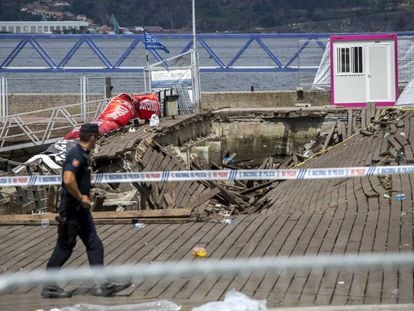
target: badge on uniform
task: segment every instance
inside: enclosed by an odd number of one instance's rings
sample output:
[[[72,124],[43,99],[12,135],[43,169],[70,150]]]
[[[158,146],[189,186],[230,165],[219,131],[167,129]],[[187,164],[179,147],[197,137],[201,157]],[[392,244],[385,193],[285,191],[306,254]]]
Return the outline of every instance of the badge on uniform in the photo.
[[[72,166],[74,167],[78,167],[79,165],[79,161],[76,159],[75,158],[72,162]]]

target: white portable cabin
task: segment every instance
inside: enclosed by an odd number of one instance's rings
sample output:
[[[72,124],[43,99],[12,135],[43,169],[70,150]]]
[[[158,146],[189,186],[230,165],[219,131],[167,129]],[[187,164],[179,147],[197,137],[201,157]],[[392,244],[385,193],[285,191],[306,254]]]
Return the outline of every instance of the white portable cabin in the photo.
[[[395,104],[398,94],[398,59],[397,34],[372,34],[368,35],[343,35],[330,37],[330,63],[331,85],[331,104],[352,107],[362,107],[369,103],[374,103],[378,106],[391,106]]]

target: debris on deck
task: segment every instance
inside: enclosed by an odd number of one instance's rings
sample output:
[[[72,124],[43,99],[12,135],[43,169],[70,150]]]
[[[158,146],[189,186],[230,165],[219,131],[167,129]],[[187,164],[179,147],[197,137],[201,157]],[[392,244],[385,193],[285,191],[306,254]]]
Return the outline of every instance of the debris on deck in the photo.
[[[273,169],[294,167],[334,145],[343,142],[355,134],[376,138],[381,136],[380,142],[374,151],[373,161],[367,161],[364,165],[382,165],[406,163],[414,163],[414,154],[412,140],[414,136],[414,128],[411,122],[411,112],[396,109],[378,110],[373,105],[363,109],[341,109],[341,116],[323,128],[315,140],[310,141],[284,159],[270,156],[259,159],[238,161],[237,153],[229,153],[220,163],[210,160],[203,164],[196,154],[191,154],[192,139],[198,140],[202,136],[211,138],[208,127],[201,129],[198,137],[190,137],[186,134],[185,141],[181,141],[176,132],[187,127],[201,127],[201,122],[209,122],[209,114],[187,115],[172,119],[164,119],[157,128],[151,128],[147,125],[134,122],[101,139],[93,156],[94,172],[99,173],[117,172],[195,170],[206,168],[213,169],[235,169],[246,168]],[[115,212],[164,210],[169,212],[156,219],[166,218],[175,221],[206,220],[231,223],[229,216],[244,213],[254,213],[266,208],[270,200],[264,195],[280,182],[262,181],[201,181],[154,183],[108,184],[93,186],[93,210],[97,212]],[[0,198],[2,207],[0,214],[26,214],[34,211],[38,213],[47,212],[51,213],[56,212],[59,198],[59,187],[19,187],[8,193],[3,192]],[[25,170],[27,174],[34,172],[44,174],[55,174],[60,172],[39,157],[30,162],[20,166],[14,171],[20,174]],[[285,110],[272,117],[290,117],[295,118],[312,114],[330,116],[325,112]],[[386,191],[392,191],[392,179],[387,176],[381,176],[378,181]],[[175,216],[173,212],[183,209],[190,211],[188,217]],[[63,145],[58,143],[55,159],[62,159]],[[183,154],[177,146],[183,146],[184,142],[188,146],[189,154]],[[225,113],[221,118],[230,119],[240,117]],[[141,217],[131,217],[123,222],[134,222]],[[174,140],[171,144],[167,143],[172,136]],[[102,217],[103,221],[108,221],[109,217]],[[32,223],[29,216],[27,223]]]

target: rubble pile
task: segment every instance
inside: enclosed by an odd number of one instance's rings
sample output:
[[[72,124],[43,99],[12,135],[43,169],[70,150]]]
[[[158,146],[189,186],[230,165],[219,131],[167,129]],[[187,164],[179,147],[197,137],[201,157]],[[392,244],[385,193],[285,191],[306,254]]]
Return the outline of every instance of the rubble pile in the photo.
[[[362,135],[380,138],[373,155],[365,165],[393,165],[414,162],[414,116],[412,112],[395,109],[378,110],[371,105],[363,109],[348,109],[347,113],[327,124],[320,132],[317,139],[304,145],[302,149],[284,159],[270,156],[252,161],[237,161],[237,154],[227,154],[220,163],[213,161],[207,161],[207,166],[201,164],[196,157],[189,156],[185,159],[177,152],[178,148],[173,145],[166,145],[168,131],[174,132],[180,121],[171,120],[169,125],[154,131],[146,125],[130,125],[122,130],[103,137],[100,141],[97,149],[92,158],[94,173],[164,171],[214,169],[218,170],[248,168],[257,169],[273,169],[294,167],[313,156],[349,138],[356,133]],[[266,208],[270,202],[264,195],[279,183],[266,180],[260,181],[200,181],[196,180],[184,182],[102,184],[94,185],[92,195],[94,212],[127,212],[136,211],[143,215],[148,211],[161,211],[153,214],[160,218],[165,217],[172,221],[206,220],[229,223],[233,215],[243,213],[253,213]],[[56,212],[59,198],[59,186],[17,188],[1,197],[1,214],[40,212]],[[16,170],[21,175],[26,170],[26,174],[60,174],[59,170],[40,157],[30,165],[20,165]],[[381,176],[378,181],[384,189],[392,189],[392,180],[387,176]],[[184,122],[198,122],[196,118],[187,117]],[[62,151],[58,148],[55,159],[62,158]]]

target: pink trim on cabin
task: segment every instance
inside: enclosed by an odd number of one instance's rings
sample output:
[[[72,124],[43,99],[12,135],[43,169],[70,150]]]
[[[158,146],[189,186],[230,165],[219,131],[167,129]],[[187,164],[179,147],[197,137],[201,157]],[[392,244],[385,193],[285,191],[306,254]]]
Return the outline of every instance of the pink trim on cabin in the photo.
[[[350,107],[348,108],[366,107],[367,105],[368,104],[364,102],[361,102],[357,103],[338,103],[335,105],[339,106]],[[391,101],[392,102],[376,102],[375,105],[377,107],[385,107],[392,106],[396,103]]]
[[[333,42],[335,41],[333,37],[334,36],[331,36],[330,41],[330,66],[331,86],[331,105],[335,105],[334,98],[335,93],[334,90],[335,90],[334,85],[334,76],[335,68],[333,62],[334,57],[333,56],[334,51],[333,50]]]
[[[395,70],[395,100],[396,102],[399,96],[399,73],[398,66],[399,68],[398,55],[398,35],[396,34],[394,34],[394,44]],[[395,105],[395,101],[394,104],[392,105]]]
[[[337,41],[343,41],[341,42],[352,41],[385,40],[389,40],[394,41],[395,73],[395,97],[397,101],[399,91],[398,87],[399,83],[398,74],[398,34],[368,34],[366,35],[335,35],[330,37],[330,59],[331,73],[330,71],[331,79],[331,105],[337,105],[349,107],[365,107],[367,103],[335,103],[334,80],[334,72],[335,70],[333,62],[333,43]],[[395,101],[391,102],[380,102],[376,103],[376,106],[395,106]]]
[[[330,40],[337,41],[358,41],[379,40],[395,40],[399,37],[398,36],[397,34],[368,34],[364,35],[334,35],[330,37]]]

